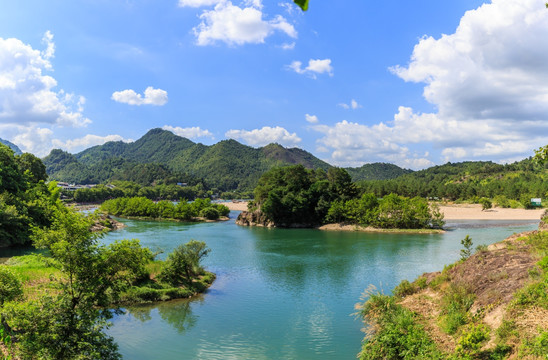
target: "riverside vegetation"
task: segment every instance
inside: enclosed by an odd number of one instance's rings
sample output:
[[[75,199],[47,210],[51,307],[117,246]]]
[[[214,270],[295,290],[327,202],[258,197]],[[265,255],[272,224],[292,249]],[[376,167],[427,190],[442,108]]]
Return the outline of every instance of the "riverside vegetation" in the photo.
[[[230,211],[227,206],[220,204],[213,204],[210,199],[197,199],[193,202],[189,203],[185,200],[181,200],[176,204],[170,201],[164,200],[156,203],[144,197],[135,197],[131,198],[120,198],[104,201],[99,210],[110,215],[126,217],[133,217],[151,219],[193,221],[205,219],[208,220],[218,220],[227,217]]]
[[[10,258],[6,264],[0,265],[0,350],[5,359],[120,359],[117,346],[104,332],[113,313],[117,313],[121,304],[159,301],[191,296],[204,290],[213,282],[215,275],[204,270],[199,262],[210,252],[205,243],[193,240],[176,248],[164,261],[155,261],[151,250],[141,247],[139,240],[122,240],[107,246],[99,244],[101,233],[89,231],[95,222],[94,217],[75,212],[62,204],[56,184],[45,185],[45,170],[40,160],[29,154],[15,155],[8,146],[0,145],[0,229],[4,246],[18,244],[22,245],[31,243],[36,247],[43,249],[44,253]]]
[[[371,289],[365,294],[369,299],[356,307],[368,325],[360,359],[519,359],[545,359],[548,352],[548,231],[536,231],[527,233],[514,235],[502,242],[489,247],[479,247],[474,255],[470,255],[472,240],[467,236],[463,241],[462,259],[457,263],[447,267],[440,273],[425,274],[413,282],[404,280],[394,289],[392,297]]]

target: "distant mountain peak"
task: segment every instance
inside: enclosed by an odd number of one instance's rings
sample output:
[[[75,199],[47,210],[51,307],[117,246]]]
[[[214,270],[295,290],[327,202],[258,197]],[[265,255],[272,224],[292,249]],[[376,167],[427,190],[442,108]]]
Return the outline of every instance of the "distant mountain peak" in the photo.
[[[14,144],[7,140],[1,139],[0,137],[0,143],[1,143],[8,146],[14,151],[15,155],[20,155],[23,153],[18,146]]]

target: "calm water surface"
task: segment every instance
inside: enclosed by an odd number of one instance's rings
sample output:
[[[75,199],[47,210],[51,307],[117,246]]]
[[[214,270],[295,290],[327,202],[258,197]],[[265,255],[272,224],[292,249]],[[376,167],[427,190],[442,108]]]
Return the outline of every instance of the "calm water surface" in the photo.
[[[239,227],[233,223],[238,212],[231,212],[231,221],[218,223],[187,224],[121,220],[128,225],[125,229],[108,234],[103,240],[108,243],[118,239],[140,239],[144,246],[165,252],[159,257],[164,257],[175,247],[192,239],[205,241],[212,251],[205,261],[206,269],[217,273],[217,279],[207,293],[194,300],[175,301],[126,309],[128,313],[114,318],[109,334],[115,338],[125,359],[354,359],[359,351],[363,337],[361,321],[352,315],[363,291],[371,284],[387,293],[403,279],[412,280],[424,272],[438,271],[459,258],[460,240],[469,233],[475,245],[497,242],[514,233],[534,229],[539,222],[513,222],[473,221],[447,224],[451,231],[434,235],[373,234],[349,232],[326,232],[304,229],[271,229]]]

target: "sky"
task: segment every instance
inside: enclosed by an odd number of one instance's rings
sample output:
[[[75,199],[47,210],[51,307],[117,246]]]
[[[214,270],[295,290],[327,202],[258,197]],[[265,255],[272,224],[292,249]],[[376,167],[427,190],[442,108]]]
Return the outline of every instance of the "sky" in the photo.
[[[228,138],[257,148],[275,142],[287,147],[299,147],[334,165],[355,167],[374,162],[386,162],[417,170],[450,161],[491,160],[503,164],[532,156],[535,149],[548,144],[548,11],[543,0],[376,1],[362,0],[333,1],[311,0],[308,12],[303,12],[287,0],[0,0],[0,137],[15,143],[24,151],[43,157],[56,147],[73,153],[110,141],[135,141],[152,128],[162,128],[207,146]]]

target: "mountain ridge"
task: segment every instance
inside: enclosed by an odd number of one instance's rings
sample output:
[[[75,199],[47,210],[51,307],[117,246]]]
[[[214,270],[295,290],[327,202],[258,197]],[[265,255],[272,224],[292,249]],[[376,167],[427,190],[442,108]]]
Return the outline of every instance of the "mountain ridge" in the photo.
[[[308,168],[327,170],[333,166],[300,148],[286,148],[275,142],[257,149],[232,139],[223,140],[213,145],[203,145],[159,128],[150,130],[137,141],[130,143],[115,141],[91,147],[75,154],[71,154],[55,148],[43,160],[50,178],[61,181],[83,183],[101,183],[120,176],[118,174],[132,164],[153,164],[165,166],[175,174],[181,174],[195,178],[202,178],[209,187],[225,190],[252,190],[263,173],[275,166],[279,166],[300,164]],[[371,170],[369,177],[376,179],[392,178],[411,171],[389,164],[382,164],[381,169]],[[349,168],[358,180],[366,178],[361,168]],[[374,168],[375,164],[366,164],[368,168]],[[184,176],[181,175],[181,182],[186,182]]]

